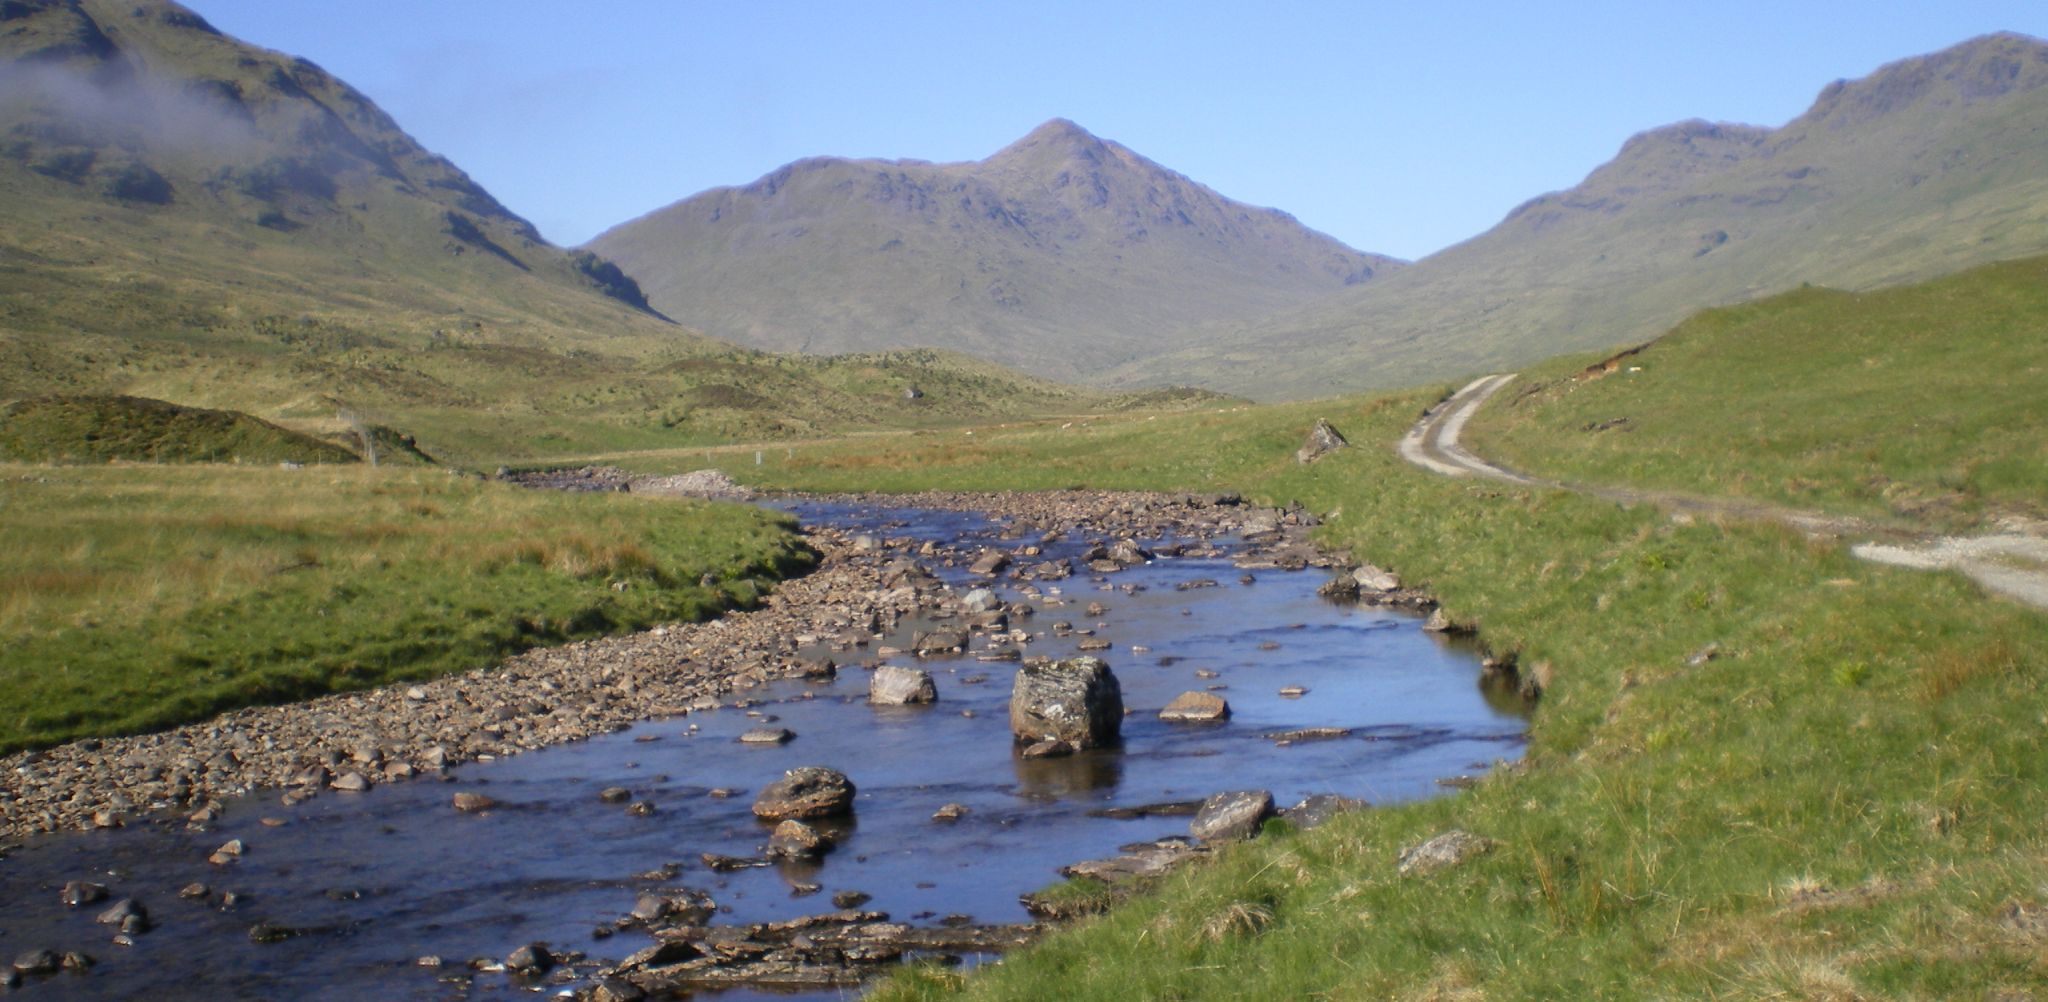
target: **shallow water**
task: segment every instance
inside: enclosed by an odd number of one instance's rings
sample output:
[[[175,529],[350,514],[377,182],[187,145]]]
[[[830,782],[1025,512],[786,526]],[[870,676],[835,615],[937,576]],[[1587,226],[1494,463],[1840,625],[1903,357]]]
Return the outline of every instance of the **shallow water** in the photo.
[[[526,997],[544,989],[463,966],[533,940],[616,959],[650,942],[637,932],[594,941],[592,928],[628,912],[642,889],[702,887],[729,910],[718,922],[765,921],[830,910],[833,891],[862,890],[897,919],[923,923],[959,913],[984,923],[1026,920],[1018,895],[1054,882],[1059,865],[1113,854],[1119,844],[1186,832],[1186,818],[1111,820],[1088,816],[1095,808],[1194,799],[1225,789],[1269,789],[1282,805],[1325,791],[1386,803],[1441,793],[1436,780],[1519,755],[1523,731],[1519,700],[1483,690],[1475,654],[1421,631],[1414,615],[1327,603],[1314,595],[1323,573],[1262,571],[1248,587],[1228,559],[1165,559],[1112,576],[1110,592],[1083,576],[1057,583],[1066,604],[1012,624],[1045,633],[1027,653],[1068,657],[1081,637],[1052,638],[1052,621],[1095,626],[1082,610],[1092,600],[1108,606],[1099,630],[1128,707],[1123,748],[1046,761],[1017,758],[1006,725],[1013,664],[926,658],[941,695],[933,707],[876,708],[865,705],[866,673],[848,665],[835,683],[781,684],[745,694],[759,705],[648,723],[614,735],[455,769],[448,782],[389,783],[362,794],[329,793],[287,809],[270,795],[231,805],[211,832],[148,825],[41,839],[0,862],[0,962],[33,948],[79,949],[100,961],[89,975],[37,979],[22,998],[460,999]],[[790,767],[813,764],[843,769],[860,788],[855,819],[822,864],[710,873],[697,854],[756,855],[770,828],[750,816],[751,795]],[[991,539],[995,528],[977,514],[789,504],[807,522],[949,541]],[[147,905],[157,928],[123,948],[93,919],[104,905],[64,909],[58,890],[71,879],[96,880]],[[1217,686],[1234,713],[1225,724],[1165,724],[1155,712],[1179,692]],[[231,912],[177,898],[177,889],[196,880],[247,898]],[[1351,737],[1279,747],[1265,733],[1314,726],[1352,727]],[[740,746],[737,734],[768,721],[799,735],[782,747]],[[616,784],[659,807],[650,818],[598,801],[597,791]],[[448,799],[458,789],[485,792],[504,806],[479,816],[454,813]],[[246,935],[257,920],[316,931],[281,943],[256,945]],[[205,856],[231,837],[247,840],[250,854],[229,868],[210,866]],[[934,823],[930,813],[950,801],[970,808],[958,823]],[[1206,577],[1220,586],[1176,592],[1175,583]],[[667,864],[682,864],[672,880],[647,875]],[[447,958],[440,970],[415,965],[425,955]],[[797,884],[819,884],[820,893],[794,898]],[[1282,686],[1307,687],[1299,699],[1279,696]],[[913,623],[881,643],[903,644]],[[831,991],[772,998],[839,998]]]

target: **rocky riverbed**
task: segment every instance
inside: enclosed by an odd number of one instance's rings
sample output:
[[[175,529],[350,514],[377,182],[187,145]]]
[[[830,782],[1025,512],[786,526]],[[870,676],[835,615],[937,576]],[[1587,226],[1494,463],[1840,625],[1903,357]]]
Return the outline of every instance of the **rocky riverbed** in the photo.
[[[794,501],[825,556],[819,571],[779,587],[759,611],[527,654],[492,668],[428,683],[238,713],[164,734],[75,744],[0,762],[0,819],[34,874],[0,861],[0,883],[50,895],[75,878],[128,896],[169,839],[217,879],[191,882],[211,924],[281,951],[427,920],[401,939],[434,937],[448,893],[482,894],[511,907],[532,898],[570,916],[608,897],[618,915],[641,889],[701,868],[724,919],[641,974],[648,987],[743,982],[723,961],[798,963],[804,944],[877,957],[934,943],[1023,936],[1017,894],[1048,881],[1056,868],[1189,823],[1133,834],[1117,826],[1154,823],[1145,802],[1219,793],[1207,755],[1230,754],[1246,776],[1270,775],[1244,757],[1248,743],[1282,750],[1287,801],[1362,777],[1361,762],[1400,762],[1399,778],[1341,792],[1412,796],[1431,779],[1474,766],[1521,732],[1509,709],[1485,710],[1472,685],[1408,670],[1424,704],[1444,685],[1472,705],[1428,726],[1437,709],[1376,709],[1347,687],[1354,646],[1404,621],[1309,610],[1298,622],[1259,622],[1273,611],[1240,596],[1274,595],[1280,610],[1308,592],[1259,577],[1312,565],[1332,568],[1325,591],[1420,610],[1428,601],[1383,574],[1313,550],[1308,513],[1248,506],[1235,498],[1075,492]],[[1117,664],[1138,732],[1120,749],[1068,749],[1064,759],[1012,758],[1003,707],[1011,672],[1048,654],[1095,653]],[[717,805],[821,754],[861,782],[856,824],[822,833],[840,849],[777,855],[784,834]],[[497,863],[543,886],[457,892],[471,876],[435,869],[472,830],[554,846],[547,858],[599,854],[595,877],[565,888],[526,844]],[[820,893],[833,874],[860,883],[909,924],[865,916],[828,935],[783,936],[770,926],[799,920],[774,899]],[[505,937],[436,977],[475,992],[479,974],[505,970],[517,939],[540,932],[561,943],[561,926],[495,913],[473,935]],[[932,702],[871,703],[869,669],[885,662],[936,677]],[[139,957],[161,942],[199,948],[161,919],[172,887],[143,902],[166,932],[119,932]],[[0,945],[31,952],[79,941],[21,939],[35,912],[0,909]],[[543,974],[567,984],[602,968],[580,954],[628,952],[555,948]],[[1177,692],[1237,704],[1239,716],[1158,717]],[[675,823],[712,848],[678,861],[647,843]],[[1140,872],[1187,851],[1156,847],[1085,872]],[[938,839],[921,859],[898,859],[891,831]],[[629,771],[648,756],[702,777],[694,783]],[[596,844],[575,841],[582,827],[602,830],[639,819]],[[108,828],[80,843],[40,833]],[[945,936],[926,931],[941,913],[960,919]],[[515,752],[568,745],[526,764]],[[918,749],[973,747],[950,760]],[[356,828],[386,841],[367,855]],[[970,767],[978,779],[949,778],[945,766]],[[1245,674],[1266,661],[1286,677]],[[338,841],[306,844],[326,824]],[[316,967],[332,954],[291,956]],[[464,816],[495,829],[453,827]]]
[[[845,656],[866,647],[875,627],[959,602],[919,561],[954,566],[979,557],[940,545],[894,552],[881,541],[820,527],[810,537],[825,556],[817,572],[780,585],[762,608],[712,621],[528,652],[499,666],[433,681],[235,712],[205,723],[151,735],[89,740],[0,759],[0,837],[120,825],[141,814],[187,811],[202,824],[221,801],[263,788],[282,788],[291,799],[439,773],[453,765],[587,738],[636,721],[705,709],[771,680],[819,673],[831,655],[804,655],[822,643]],[[1051,494],[926,494],[896,498],[849,498],[903,507],[991,513],[1008,521],[1004,535],[1025,551],[1048,535],[1085,535],[1113,542],[1178,537],[1207,541],[1235,532],[1257,547],[1251,566],[1296,568],[1337,563],[1308,544],[1306,513],[1244,506],[1235,499],[1095,492]],[[1396,591],[1386,600],[1419,605],[1426,597]],[[1061,577],[1092,571],[1068,564]]]

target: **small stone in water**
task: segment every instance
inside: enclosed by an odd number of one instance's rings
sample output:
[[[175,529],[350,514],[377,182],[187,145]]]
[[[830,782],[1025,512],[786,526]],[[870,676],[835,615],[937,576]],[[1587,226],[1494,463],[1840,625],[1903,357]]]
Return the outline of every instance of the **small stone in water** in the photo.
[[[615,786],[603,789],[598,795],[601,801],[607,803],[622,803],[631,799],[631,793],[627,788]]]
[[[968,808],[958,803],[947,803],[940,808],[931,816],[934,821],[955,821],[969,813]]]
[[[465,791],[454,794],[452,798],[452,805],[455,810],[465,813],[475,813],[485,811],[498,806],[497,802],[492,798],[483,794]]]
[[[81,881],[72,881],[66,883],[61,893],[61,902],[68,906],[77,906],[102,901],[108,897],[108,890],[104,885]]]

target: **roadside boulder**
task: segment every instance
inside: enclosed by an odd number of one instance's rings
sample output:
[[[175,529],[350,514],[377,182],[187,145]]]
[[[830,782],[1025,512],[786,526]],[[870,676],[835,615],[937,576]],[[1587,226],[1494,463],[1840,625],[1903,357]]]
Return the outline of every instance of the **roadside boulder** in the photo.
[[[1260,791],[1235,791],[1216,794],[1206,799],[1190,825],[1190,833],[1204,842],[1216,842],[1249,839],[1257,834],[1262,823],[1273,814],[1274,802],[1270,792]]]
[[[1094,657],[1079,657],[1046,663],[1025,665],[1017,673],[1010,704],[1010,723],[1016,741],[1027,744],[1058,740],[1080,750],[1117,744],[1124,710],[1119,683],[1107,664]]]
[[[1319,418],[1309,433],[1302,447],[1296,451],[1295,457],[1298,464],[1309,464],[1334,451],[1348,446],[1348,440],[1325,419]]]
[[[1231,711],[1225,700],[1211,693],[1198,691],[1187,691],[1174,698],[1159,714],[1160,719],[1169,721],[1192,722],[1210,722],[1228,719]]]
[[[804,819],[851,814],[856,788],[844,773],[825,767],[807,766],[788,770],[783,777],[763,789],[752,806],[752,812],[758,817],[771,820]]]
[[[937,697],[935,685],[929,672],[924,669],[885,665],[879,668],[871,675],[868,700],[873,705],[896,705],[927,704],[935,702]]]

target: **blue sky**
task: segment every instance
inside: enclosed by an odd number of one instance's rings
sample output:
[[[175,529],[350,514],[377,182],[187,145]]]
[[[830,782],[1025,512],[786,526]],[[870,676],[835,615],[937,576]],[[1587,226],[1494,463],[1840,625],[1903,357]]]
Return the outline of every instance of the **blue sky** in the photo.
[[[1804,110],[1824,84],[2000,29],[2048,37],[2048,4],[2037,0],[1913,2],[1475,3],[923,3],[450,0],[188,0],[219,28],[256,44],[312,59],[365,92],[426,146],[449,157],[558,244],[577,245],[603,229],[711,187],[746,183],[791,160],[818,155],[980,160],[1050,117],[1065,117],[1238,200],[1280,208],[1359,249],[1416,258],[1480,233],[1529,196],[1573,185],[1637,131],[1690,117],[1778,126]]]

